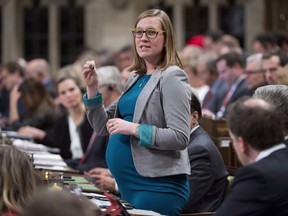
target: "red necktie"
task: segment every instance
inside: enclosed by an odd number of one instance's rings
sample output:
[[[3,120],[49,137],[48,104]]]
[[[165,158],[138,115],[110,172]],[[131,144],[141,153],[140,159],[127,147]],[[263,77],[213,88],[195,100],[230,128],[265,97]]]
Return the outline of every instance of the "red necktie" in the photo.
[[[232,88],[231,86],[225,97],[222,103],[222,106],[220,107],[226,107],[226,106],[228,102],[231,98],[232,94]]]
[[[207,108],[209,103],[211,99],[213,94],[212,93],[211,89],[210,88],[204,99],[203,103],[202,108]]]

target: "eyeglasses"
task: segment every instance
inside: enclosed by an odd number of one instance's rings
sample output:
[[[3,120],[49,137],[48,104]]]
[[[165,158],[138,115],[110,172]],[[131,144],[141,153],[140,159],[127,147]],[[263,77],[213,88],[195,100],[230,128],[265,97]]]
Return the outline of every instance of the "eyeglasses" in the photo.
[[[263,73],[266,71],[263,69],[259,69],[261,70],[245,70],[244,73],[247,74],[252,74]]]
[[[148,29],[144,30],[140,29],[132,29],[132,33],[135,38],[142,38],[143,34],[145,33],[146,36],[150,39],[156,38],[159,32],[160,33],[164,33],[165,31],[158,29]]]

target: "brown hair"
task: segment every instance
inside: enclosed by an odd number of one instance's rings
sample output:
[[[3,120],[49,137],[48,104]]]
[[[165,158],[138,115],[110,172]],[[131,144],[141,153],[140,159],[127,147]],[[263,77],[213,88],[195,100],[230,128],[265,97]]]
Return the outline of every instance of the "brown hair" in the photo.
[[[169,17],[168,16],[164,11],[157,9],[151,9],[141,13],[137,19],[134,27],[136,28],[137,25],[139,21],[147,17],[158,17],[162,25],[163,31],[165,31],[164,34],[164,47],[162,53],[162,57],[158,63],[158,64],[157,68],[163,70],[172,65],[176,65],[183,69],[182,64],[177,53],[176,49],[174,32],[172,24]],[[134,39],[133,58],[133,63],[129,70],[130,71],[136,71],[136,73],[141,74],[139,75],[146,74],[146,65],[144,61],[137,53],[136,48],[135,41]]]
[[[0,69],[3,69],[1,70],[6,69],[9,74],[11,74],[20,73],[18,74],[22,77],[24,77],[24,70],[22,66],[21,68],[21,65],[16,62],[10,61],[12,62],[8,62],[1,66],[3,67]]]
[[[10,211],[18,213],[22,211],[23,208],[31,198],[30,196],[35,188],[35,177],[32,164],[29,158],[29,156],[24,153],[13,146],[8,146],[4,145],[0,147],[0,209],[0,216],[5,212]]]
[[[20,84],[19,90],[22,94],[22,95],[27,113],[26,113],[25,117],[28,118],[32,117],[39,109],[44,108],[52,110],[55,109],[56,111],[56,107],[53,99],[44,86],[41,82],[33,78],[29,78],[25,79],[21,85]]]

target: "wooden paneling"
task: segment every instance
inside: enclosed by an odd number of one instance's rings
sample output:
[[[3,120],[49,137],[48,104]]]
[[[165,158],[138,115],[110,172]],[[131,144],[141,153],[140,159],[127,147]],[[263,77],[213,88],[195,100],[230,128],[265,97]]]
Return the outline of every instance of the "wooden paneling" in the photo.
[[[212,118],[203,117],[202,120],[202,126],[206,131],[214,142],[218,149],[221,154],[228,171],[230,175],[234,175],[241,165],[233,148],[231,139],[229,135],[228,128],[225,120],[211,119]]]

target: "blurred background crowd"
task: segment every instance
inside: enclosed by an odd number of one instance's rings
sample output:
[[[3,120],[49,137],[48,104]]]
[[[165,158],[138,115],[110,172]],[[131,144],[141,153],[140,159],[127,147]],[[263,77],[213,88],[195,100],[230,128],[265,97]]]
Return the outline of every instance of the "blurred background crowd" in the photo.
[[[121,1],[52,1],[37,0],[25,1],[10,0],[12,1],[1,1],[2,37],[0,79],[0,124],[2,129],[11,130],[31,136],[38,142],[46,145],[60,148],[62,157],[66,159],[81,158],[86,151],[92,132],[85,116],[85,111],[81,98],[85,87],[81,73],[83,65],[87,60],[95,60],[97,68],[103,68],[104,73],[99,70],[102,89],[105,107],[116,100],[123,91],[123,85],[130,75],[128,69],[132,62],[132,36],[130,28],[134,17],[140,10],[155,7],[165,10],[173,22],[176,34],[178,50],[185,71],[188,75],[191,87],[201,104],[203,115],[215,118],[225,118],[225,107],[243,95],[252,95],[257,88],[269,84],[287,84],[288,70],[288,44],[287,27],[285,1],[264,1],[259,0],[243,1],[195,1],[147,1],[136,2],[131,0]],[[73,144],[74,137],[69,136],[71,121],[74,122],[74,128],[80,136],[76,143],[82,143],[82,149]],[[20,27],[10,32],[11,25]],[[267,17],[268,8],[273,10]],[[68,121],[64,125],[61,117]],[[61,130],[65,125],[66,131]]]
[[[282,0],[170,0],[151,0],[147,1],[127,0],[60,0],[56,1],[40,0],[0,0],[0,7],[0,119],[0,129],[15,131],[23,135],[31,136],[35,142],[60,149],[60,154],[69,166],[98,179],[100,186],[118,194],[117,188],[105,160],[106,147],[109,137],[95,134],[87,119],[82,98],[85,88],[82,73],[83,64],[88,60],[95,60],[99,81],[99,88],[103,95],[104,104],[106,108],[122,94],[125,83],[131,74],[128,70],[132,62],[132,47],[133,39],[131,28],[135,19],[140,12],[150,8],[160,8],[170,16],[174,27],[178,52],[193,92],[200,102],[202,115],[212,118],[225,119],[226,107],[244,95],[252,96],[257,88],[268,85],[288,85],[288,1]]]

